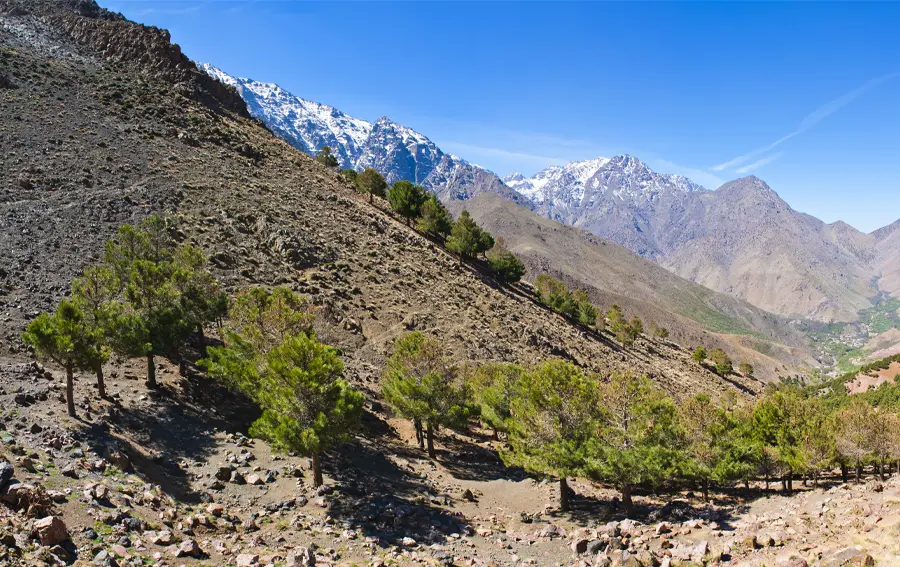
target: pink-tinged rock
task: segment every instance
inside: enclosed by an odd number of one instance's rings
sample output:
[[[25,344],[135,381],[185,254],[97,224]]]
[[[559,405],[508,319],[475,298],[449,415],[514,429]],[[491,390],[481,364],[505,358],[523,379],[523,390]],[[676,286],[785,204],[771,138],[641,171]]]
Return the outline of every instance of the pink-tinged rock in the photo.
[[[66,525],[59,517],[51,516],[36,521],[33,530],[33,536],[39,541],[42,546],[52,546],[57,545],[69,539]]]

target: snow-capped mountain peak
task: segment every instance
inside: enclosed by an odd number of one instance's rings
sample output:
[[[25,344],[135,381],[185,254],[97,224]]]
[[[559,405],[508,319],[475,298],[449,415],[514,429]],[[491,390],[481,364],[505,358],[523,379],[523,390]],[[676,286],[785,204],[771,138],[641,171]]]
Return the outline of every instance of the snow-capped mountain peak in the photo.
[[[307,153],[315,153],[324,146],[329,146],[343,167],[352,167],[359,154],[360,148],[372,131],[373,125],[366,121],[349,116],[329,105],[316,102],[296,96],[273,83],[265,83],[243,78],[234,77],[211,65],[206,63],[198,65],[203,71],[222,82],[234,86],[244,99],[251,114],[263,121],[290,144]]]
[[[445,198],[468,198],[480,192],[493,192],[519,203],[527,204],[522,197],[504,185],[496,175],[457,156],[446,154],[426,136],[387,117],[382,117],[371,123],[348,115],[333,107],[298,97],[275,85],[232,76],[209,64],[201,64],[200,68],[218,80],[235,87],[244,99],[252,115],[261,120],[274,132],[298,149],[314,155],[322,146],[329,146],[343,168],[362,169],[373,167],[385,176],[389,183],[404,179],[420,184]]]
[[[533,202],[535,206],[568,207],[590,206],[597,198],[607,194],[624,200],[653,200],[663,192],[680,193],[696,191],[704,189],[683,176],[656,173],[636,157],[622,154],[610,158],[600,157],[588,160],[571,162],[562,166],[551,166],[528,178],[516,173],[503,179],[510,187],[520,192]]]

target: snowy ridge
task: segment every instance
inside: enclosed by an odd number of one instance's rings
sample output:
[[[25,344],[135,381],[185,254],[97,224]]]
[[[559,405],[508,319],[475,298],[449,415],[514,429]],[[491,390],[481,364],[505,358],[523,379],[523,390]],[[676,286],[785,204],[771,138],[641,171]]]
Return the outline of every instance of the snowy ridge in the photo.
[[[343,168],[351,168],[359,171],[372,166],[386,177],[388,183],[405,180],[423,185],[443,198],[467,199],[481,192],[493,192],[521,204],[529,204],[526,200],[503,184],[496,175],[457,156],[446,154],[429,139],[421,133],[383,117],[373,123],[350,116],[331,106],[304,99],[288,92],[275,84],[234,77],[210,64],[201,64],[200,68],[213,77],[236,88],[244,99],[251,114],[262,121],[274,132],[301,151],[314,154],[323,146],[329,146]]]
[[[482,192],[495,193],[557,220],[573,224],[581,211],[605,206],[610,198],[640,208],[654,202],[663,195],[685,194],[703,189],[683,176],[654,173],[638,159],[625,155],[608,158],[603,157],[551,166],[529,177],[514,172],[502,180],[493,173],[456,156],[445,153],[425,135],[384,117],[372,122],[352,117],[333,107],[296,96],[275,84],[234,77],[209,64],[201,64],[200,68],[213,77],[236,88],[245,100],[252,115],[261,120],[274,132],[302,151],[314,154],[323,146],[329,146],[342,167],[360,171],[371,166],[383,174],[389,183],[405,180],[421,184],[444,199],[468,199]]]
[[[331,147],[343,167],[351,167],[359,157],[361,147],[372,131],[372,126],[369,122],[348,116],[334,107],[297,97],[273,83],[263,83],[243,78],[233,77],[210,64],[199,64],[200,68],[213,77],[236,88],[244,99],[251,114],[264,122],[293,146],[308,153],[315,153],[324,145]]]
[[[517,172],[504,177],[504,182],[525,196],[537,206],[569,207],[590,206],[599,198],[608,194],[620,199],[636,202],[656,200],[662,193],[687,193],[704,189],[684,176],[656,173],[635,157],[620,154],[612,158],[599,157],[591,160],[571,162],[563,166],[551,166],[528,178]]]

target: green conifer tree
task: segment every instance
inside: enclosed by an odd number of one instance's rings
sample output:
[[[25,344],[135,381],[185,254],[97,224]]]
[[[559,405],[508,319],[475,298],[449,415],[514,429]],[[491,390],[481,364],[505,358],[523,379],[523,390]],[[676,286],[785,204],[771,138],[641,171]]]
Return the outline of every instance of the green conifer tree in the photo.
[[[413,219],[419,217],[422,205],[426,202],[427,198],[426,192],[423,188],[408,181],[397,181],[391,186],[387,197],[392,209],[406,219],[407,226],[410,226]]]
[[[654,388],[646,377],[637,377],[631,373],[613,373],[609,381],[601,382],[599,389],[601,415],[598,430],[588,467],[592,476],[615,485],[619,488],[627,515],[633,512],[632,492],[634,487],[643,484],[655,485],[677,474],[683,463],[682,440],[678,426],[676,408],[671,398]]]
[[[437,458],[433,440],[440,427],[463,427],[469,416],[466,391],[456,369],[447,359],[438,341],[427,338],[420,332],[412,332],[397,339],[394,344],[394,351],[387,364],[382,380],[382,394],[387,402],[397,414],[413,421],[420,447],[426,442],[429,458]]]
[[[512,400],[509,424],[509,438],[510,450],[501,454],[506,464],[521,466],[532,473],[555,476],[559,479],[560,493],[560,509],[565,512],[571,508],[567,478],[583,473],[588,463],[589,451],[597,425],[598,409],[597,382],[571,363],[554,360],[540,364],[524,373],[520,381],[519,394]]]
[[[97,331],[87,324],[83,313],[74,302],[63,300],[54,313],[43,313],[28,325],[22,339],[33,348],[38,357],[50,359],[66,371],[66,398],[68,415],[76,418],[76,410],[74,400],[74,374],[76,370],[94,370],[98,360],[104,355],[99,347],[103,340],[96,335]]]

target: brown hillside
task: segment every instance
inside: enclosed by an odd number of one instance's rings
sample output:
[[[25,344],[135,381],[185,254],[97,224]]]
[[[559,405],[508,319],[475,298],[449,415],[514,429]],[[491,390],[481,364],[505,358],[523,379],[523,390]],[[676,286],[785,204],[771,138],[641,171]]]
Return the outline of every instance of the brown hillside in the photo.
[[[440,338],[459,359],[534,362],[549,357],[563,357],[599,372],[630,369],[647,374],[677,396],[697,391],[720,392],[736,387],[692,363],[685,351],[672,344],[642,339],[634,350],[623,350],[607,336],[594,336],[568,323],[524,297],[497,289],[434,245],[354,194],[337,175],[280,141],[235,105],[230,90],[183,82],[195,76],[164,33],[91,11],[57,11],[52,3],[6,3],[1,29],[0,73],[13,88],[0,89],[0,131],[3,147],[0,189],[0,247],[7,253],[0,272],[2,357],[21,360],[27,357],[18,337],[25,324],[40,310],[51,308],[68,289],[70,279],[102,253],[102,245],[120,224],[135,222],[155,210],[178,217],[183,238],[201,245],[209,254],[220,278],[232,289],[255,284],[286,284],[311,297],[333,325],[325,337],[343,348],[350,376],[362,382],[374,383],[392,339],[409,329],[419,329]],[[40,19],[22,15],[33,9]]]
[[[596,304],[606,311],[614,303],[649,323],[654,322],[668,329],[672,340],[683,345],[701,345],[724,348],[735,360],[752,362],[756,369],[756,375],[764,379],[773,379],[790,374],[798,367],[816,364],[805,350],[806,340],[783,319],[735,298],[715,292],[679,277],[653,262],[639,257],[623,247],[582,230],[561,224],[519,207],[495,195],[483,194],[464,202],[450,202],[455,211],[467,208],[476,220],[493,233],[503,237],[507,246],[523,259],[528,269],[526,279],[532,281],[541,273],[547,273],[567,281],[571,287],[586,289]]]

